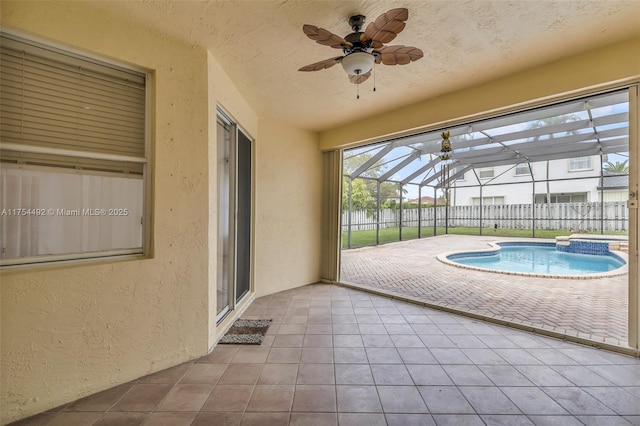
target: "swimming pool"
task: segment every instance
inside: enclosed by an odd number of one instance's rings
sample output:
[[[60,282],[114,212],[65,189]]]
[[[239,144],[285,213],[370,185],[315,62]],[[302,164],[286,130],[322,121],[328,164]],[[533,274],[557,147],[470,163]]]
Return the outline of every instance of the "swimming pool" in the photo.
[[[570,253],[556,250],[556,243],[528,242],[499,242],[492,245],[493,249],[470,252],[460,252],[447,254],[439,259],[452,265],[474,269],[511,274],[551,277],[592,278],[603,276],[619,275],[626,272],[626,263],[624,259],[616,254],[610,252],[606,255],[599,255]]]

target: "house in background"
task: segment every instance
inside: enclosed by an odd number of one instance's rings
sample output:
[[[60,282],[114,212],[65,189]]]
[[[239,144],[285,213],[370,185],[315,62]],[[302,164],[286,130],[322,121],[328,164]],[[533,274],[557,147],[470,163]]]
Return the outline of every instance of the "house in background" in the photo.
[[[133,71],[139,84],[145,87],[143,122],[145,139],[134,156],[89,155],[91,160],[131,163],[142,178],[144,235],[139,250],[94,258],[64,258],[38,264],[13,265],[0,270],[0,423],[4,424],[205,355],[254,298],[324,280],[336,282],[339,242],[328,239],[337,229],[340,165],[335,165],[341,149],[417,129],[424,129],[465,118],[492,114],[624,86],[635,88],[640,80],[638,9],[637,2],[595,2],[572,9],[575,2],[335,2],[328,8],[326,2],[175,2],[31,2],[6,0],[0,10],[2,30],[84,64],[109,64],[110,72]],[[296,72],[299,67],[332,54],[326,46],[315,46],[302,34],[301,25],[307,22],[348,31],[345,18],[359,10],[371,16],[402,5],[410,9],[412,23],[396,41],[425,48],[425,59],[412,65],[379,69],[376,93],[360,87],[360,98],[340,67],[310,75]],[[2,140],[0,156],[13,167],[35,173],[34,157],[72,161],[59,150],[20,147]],[[218,287],[228,276],[229,237],[242,239],[242,286]],[[242,202],[240,235],[230,231],[229,186],[234,184]],[[630,283],[637,285],[637,264],[630,265]],[[26,163],[3,152],[25,152]],[[636,314],[640,299],[629,301],[631,315]],[[235,168],[227,169],[231,142]],[[639,161],[634,139],[631,152],[632,163]],[[631,328],[637,348],[640,323]],[[121,166],[100,173],[125,173]],[[89,174],[80,166],[69,173]],[[461,17],[469,22],[452,22],[450,16]],[[637,187],[637,176],[630,176],[630,186]]]
[[[480,205],[480,186],[482,186],[482,205],[531,204],[533,196],[536,204],[545,204],[548,198],[550,203],[581,203],[596,202],[602,199],[600,156],[591,156],[549,161],[532,163],[530,170],[528,162],[513,166],[499,166],[468,171],[452,183],[452,206]],[[628,176],[612,176],[605,171],[604,188],[604,201],[627,201]],[[547,169],[548,171],[549,186],[547,189]]]
[[[604,174],[605,177],[604,184],[599,183],[597,188],[598,192],[598,201],[610,202],[611,201],[627,201],[629,193],[629,175],[614,175],[610,172],[605,171]]]

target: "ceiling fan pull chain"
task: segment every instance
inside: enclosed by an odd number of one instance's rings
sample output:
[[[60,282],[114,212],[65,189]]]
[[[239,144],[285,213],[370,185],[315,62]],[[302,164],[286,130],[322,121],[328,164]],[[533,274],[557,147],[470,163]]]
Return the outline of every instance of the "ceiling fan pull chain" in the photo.
[[[357,94],[356,100],[357,99],[359,99],[360,98],[359,93],[359,84],[356,84]]]
[[[374,93],[376,90],[376,67],[374,62],[373,71],[373,88]]]

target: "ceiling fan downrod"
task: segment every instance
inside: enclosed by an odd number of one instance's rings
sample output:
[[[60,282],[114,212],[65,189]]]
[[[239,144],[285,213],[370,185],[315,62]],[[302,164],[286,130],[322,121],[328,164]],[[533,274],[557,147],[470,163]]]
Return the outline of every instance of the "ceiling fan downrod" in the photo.
[[[354,32],[360,32],[364,25],[366,18],[364,15],[355,15],[350,17],[349,20],[349,24]]]

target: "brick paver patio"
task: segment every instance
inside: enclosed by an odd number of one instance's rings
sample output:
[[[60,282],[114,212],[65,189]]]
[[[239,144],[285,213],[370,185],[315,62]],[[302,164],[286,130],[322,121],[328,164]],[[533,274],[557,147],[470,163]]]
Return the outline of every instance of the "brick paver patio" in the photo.
[[[486,248],[488,242],[510,239],[490,236],[474,236],[444,235],[435,237],[342,251],[341,272],[341,282],[357,284],[361,287],[414,298],[433,305],[515,323],[521,326],[537,328],[565,335],[627,348],[628,306],[628,275],[595,279],[560,279],[528,277],[476,271],[454,267],[440,262],[435,257],[440,253],[466,249]]]

